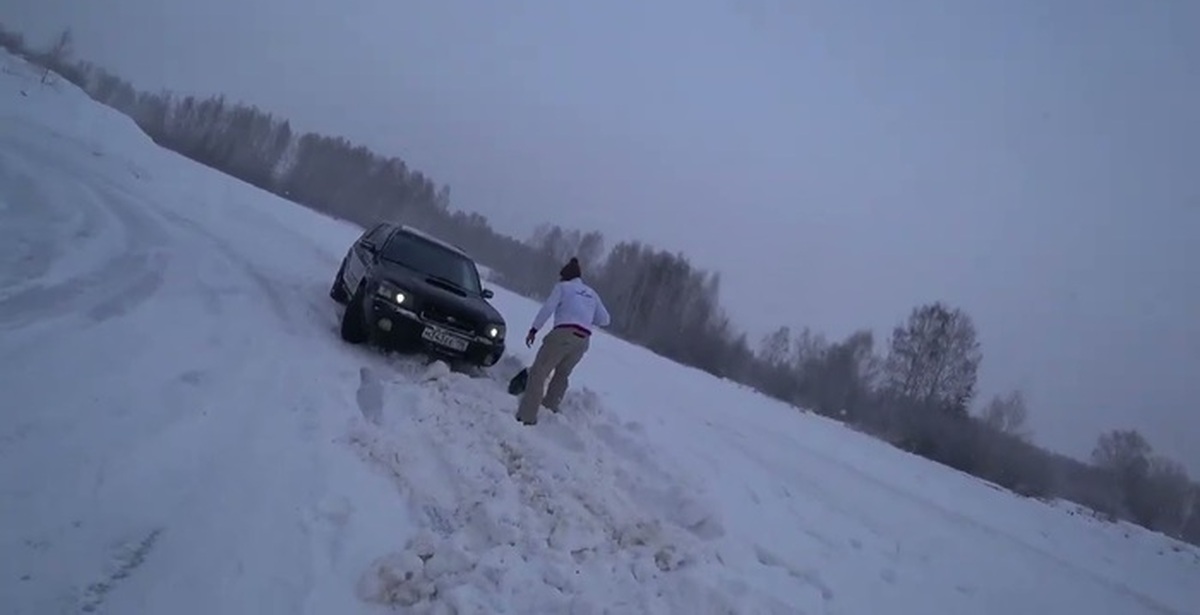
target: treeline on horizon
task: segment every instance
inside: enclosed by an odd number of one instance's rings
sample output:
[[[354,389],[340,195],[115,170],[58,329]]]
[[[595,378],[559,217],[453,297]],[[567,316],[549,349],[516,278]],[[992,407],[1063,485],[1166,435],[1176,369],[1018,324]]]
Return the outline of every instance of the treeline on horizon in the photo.
[[[396,158],[384,156],[340,137],[294,132],[287,121],[252,106],[230,102],[219,96],[204,98],[138,91],[128,82],[91,63],[72,60],[69,30],[43,51],[29,50],[21,35],[0,27],[0,45],[43,69],[42,86],[53,86],[55,73],[80,87],[96,100],[127,115],[159,145],[308,208],[364,226],[385,218],[414,225],[463,246],[497,275],[494,282],[537,301],[544,297],[566,258],[578,255],[592,284],[603,294],[613,316],[612,333],[675,361],[752,388],[777,400],[831,417],[904,450],[957,469],[1029,497],[1066,499],[1089,508],[1108,521],[1122,519],[1200,546],[1200,489],[1179,463],[1156,453],[1138,430],[1115,430],[1099,435],[1088,464],[1041,448],[1031,442],[1024,395],[1018,390],[980,403],[976,391],[976,378],[983,357],[972,318],[962,310],[937,301],[914,307],[882,345],[868,328],[833,342],[807,328],[782,327],[754,342],[733,323],[720,302],[720,275],[694,267],[686,255],[662,250],[633,239],[610,245],[600,233],[543,225],[524,241],[496,232],[484,216],[451,208],[450,189]]]

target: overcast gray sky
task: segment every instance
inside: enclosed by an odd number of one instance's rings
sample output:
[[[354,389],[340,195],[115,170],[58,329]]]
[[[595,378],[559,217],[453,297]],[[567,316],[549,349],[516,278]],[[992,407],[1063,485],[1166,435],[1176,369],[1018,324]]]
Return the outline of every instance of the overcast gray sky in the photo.
[[[725,304],[755,336],[784,322],[841,337],[862,326],[886,336],[915,304],[940,298],[970,311],[979,326],[985,355],[981,384],[985,396],[1019,386],[1029,394],[1038,441],[1084,457],[1102,429],[1133,426],[1200,476],[1200,195],[1200,4],[1191,0],[795,1],[775,0],[438,1],[364,0],[0,0],[0,18],[42,43],[64,26],[74,27],[79,54],[111,68],[144,88],[225,94],[280,112],[301,128],[340,134],[403,158],[451,187],[456,206],[485,213],[503,230],[525,236],[540,220],[604,230],[611,240],[635,237],[690,254],[699,265],[724,272]]]

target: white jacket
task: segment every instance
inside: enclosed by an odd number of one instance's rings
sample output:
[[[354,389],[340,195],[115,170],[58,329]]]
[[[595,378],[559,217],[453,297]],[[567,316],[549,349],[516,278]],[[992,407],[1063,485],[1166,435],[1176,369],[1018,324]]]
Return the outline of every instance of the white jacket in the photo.
[[[597,293],[580,279],[576,278],[571,280],[558,282],[554,287],[533,321],[532,329],[539,330],[552,313],[554,317],[554,326],[569,325],[580,327],[589,331],[595,326],[604,327],[610,325],[610,315]]]

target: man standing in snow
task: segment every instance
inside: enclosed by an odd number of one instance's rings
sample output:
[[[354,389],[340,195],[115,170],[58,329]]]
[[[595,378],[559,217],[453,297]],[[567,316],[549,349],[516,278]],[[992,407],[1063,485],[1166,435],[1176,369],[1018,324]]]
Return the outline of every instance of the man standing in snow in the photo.
[[[526,338],[526,346],[532,347],[538,330],[553,312],[554,326],[544,339],[528,372],[528,380],[515,417],[526,425],[536,424],[539,406],[543,405],[556,413],[567,389],[570,375],[588,349],[592,326],[606,327],[610,322],[610,315],[596,291],[582,281],[580,266],[576,258],[572,258],[560,271],[560,281],[556,284],[535,318]],[[547,389],[546,382],[552,371],[553,375]]]

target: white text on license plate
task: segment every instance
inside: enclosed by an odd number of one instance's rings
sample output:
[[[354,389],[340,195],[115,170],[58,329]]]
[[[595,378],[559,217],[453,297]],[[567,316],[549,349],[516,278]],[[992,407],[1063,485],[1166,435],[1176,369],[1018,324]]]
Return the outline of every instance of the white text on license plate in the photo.
[[[462,338],[451,334],[443,330],[431,327],[426,327],[422,333],[422,338],[428,341],[459,351],[463,351],[467,348],[468,342]]]

